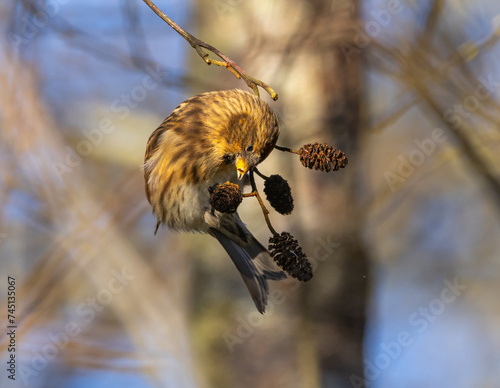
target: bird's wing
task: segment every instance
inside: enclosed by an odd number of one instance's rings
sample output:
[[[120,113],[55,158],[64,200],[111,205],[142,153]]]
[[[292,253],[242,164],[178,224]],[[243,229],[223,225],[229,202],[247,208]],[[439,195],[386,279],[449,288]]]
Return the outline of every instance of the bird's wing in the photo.
[[[226,222],[217,229],[211,227],[209,233],[213,235],[221,244],[231,258],[241,275],[259,312],[264,313],[268,299],[269,289],[267,280],[280,280],[286,278],[285,272],[279,270],[273,262],[269,252],[254,238],[235,213],[229,217],[224,217],[233,221],[234,230],[229,230],[223,226]]]
[[[148,202],[151,203],[151,195],[149,185],[148,183],[151,172],[151,169],[147,167],[148,162],[158,149],[161,136],[165,131],[169,129],[167,118],[150,136],[148,140],[145,153],[144,166],[145,189]],[[157,224],[156,231],[158,227]]]
[[[168,120],[169,122],[169,117],[166,118],[162,123],[150,136],[147,143],[145,155],[145,162],[147,162],[159,147],[159,140],[162,134],[169,129]]]

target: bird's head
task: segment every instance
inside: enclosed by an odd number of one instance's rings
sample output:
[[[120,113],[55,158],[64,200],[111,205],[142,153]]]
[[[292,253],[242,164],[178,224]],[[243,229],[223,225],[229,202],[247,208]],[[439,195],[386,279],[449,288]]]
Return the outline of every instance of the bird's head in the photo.
[[[262,103],[261,109],[252,110],[248,112],[234,114],[229,121],[228,130],[226,134],[226,143],[223,148],[223,160],[225,164],[229,164],[234,163],[237,173],[238,179],[242,179],[246,173],[265,159],[273,149],[279,136],[279,129],[277,117],[267,104]]]

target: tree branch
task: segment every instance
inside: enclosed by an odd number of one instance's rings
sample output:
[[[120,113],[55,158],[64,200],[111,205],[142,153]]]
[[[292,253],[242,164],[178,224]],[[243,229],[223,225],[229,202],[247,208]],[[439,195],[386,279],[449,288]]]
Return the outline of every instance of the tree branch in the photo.
[[[214,47],[195,37],[183,29],[173,21],[164,13],[150,0],[143,0],[154,12],[188,42],[195,49],[198,54],[208,65],[212,64],[226,68],[234,74],[239,79],[243,79],[247,85],[247,86],[251,88],[258,97],[259,95],[258,85],[259,86],[268,92],[273,100],[278,100],[278,94],[273,89],[263,82],[247,74],[243,69],[227,56]],[[208,50],[223,60],[221,61],[210,58],[208,53],[202,50],[204,49]]]
[[[272,225],[268,215],[269,215],[269,211],[266,207],[264,203],[256,186],[254,176],[254,170],[256,169],[251,169],[249,172],[250,181],[252,190],[252,192],[247,194],[243,194],[243,197],[256,197],[262,210],[265,220],[269,229],[273,235],[273,236],[278,234]]]

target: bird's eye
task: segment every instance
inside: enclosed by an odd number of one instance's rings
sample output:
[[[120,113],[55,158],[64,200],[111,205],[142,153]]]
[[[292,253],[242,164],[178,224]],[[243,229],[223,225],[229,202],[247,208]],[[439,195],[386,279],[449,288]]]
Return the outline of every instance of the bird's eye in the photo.
[[[222,159],[225,164],[229,164],[233,162],[235,158],[234,159],[234,155],[229,154],[225,153],[227,154],[224,154]]]
[[[246,151],[251,152],[254,150],[254,146],[255,145],[251,144],[246,148]]]

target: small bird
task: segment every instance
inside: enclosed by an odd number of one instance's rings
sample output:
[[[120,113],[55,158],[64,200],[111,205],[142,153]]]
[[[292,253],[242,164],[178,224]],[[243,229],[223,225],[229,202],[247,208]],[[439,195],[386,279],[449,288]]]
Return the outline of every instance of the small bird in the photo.
[[[242,222],[237,212],[224,214],[211,207],[209,187],[226,182],[236,183],[242,189],[247,172],[264,160],[274,148],[279,135],[279,129],[277,117],[268,105],[253,94],[238,89],[203,93],[190,98],[178,106],[151,135],[147,143],[144,166],[146,196],[157,219],[155,234],[160,224],[164,223],[173,230],[207,233],[216,238],[230,256],[241,275],[259,312],[264,313],[269,293],[268,280],[278,280],[286,278],[286,274],[278,269],[267,250],[254,237]]]

